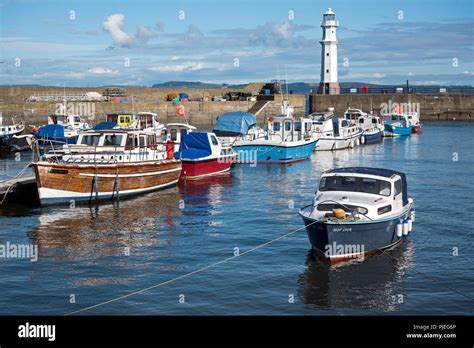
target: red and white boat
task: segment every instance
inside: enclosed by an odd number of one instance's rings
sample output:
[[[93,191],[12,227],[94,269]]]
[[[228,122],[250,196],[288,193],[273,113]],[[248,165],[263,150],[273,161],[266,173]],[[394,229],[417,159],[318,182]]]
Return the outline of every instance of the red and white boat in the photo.
[[[175,153],[175,158],[182,160],[182,164],[181,179],[195,179],[229,171],[237,159],[237,153],[230,147],[224,147],[214,133],[198,132],[191,132],[182,134],[179,152]]]

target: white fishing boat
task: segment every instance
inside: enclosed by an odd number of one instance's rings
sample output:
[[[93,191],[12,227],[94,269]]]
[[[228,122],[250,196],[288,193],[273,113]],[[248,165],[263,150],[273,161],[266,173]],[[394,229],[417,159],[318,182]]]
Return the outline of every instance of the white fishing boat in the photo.
[[[0,112],[0,145],[7,145],[7,141],[15,136],[19,135],[24,131],[25,127],[25,126],[24,122],[16,122],[12,117],[12,121],[11,124],[4,124],[3,121],[3,117]]]
[[[318,151],[330,151],[349,148],[352,148],[360,144],[360,138],[362,134],[362,130],[348,120],[335,116],[332,107],[327,112],[319,112],[313,113],[308,116],[312,121],[312,137],[318,140],[315,150]]]
[[[367,144],[379,142],[383,139],[382,138],[384,128],[380,118],[372,114],[369,114],[359,109],[352,108],[348,108],[344,115],[345,119],[349,120],[352,124],[358,127],[362,130],[362,134],[360,140],[361,144]]]

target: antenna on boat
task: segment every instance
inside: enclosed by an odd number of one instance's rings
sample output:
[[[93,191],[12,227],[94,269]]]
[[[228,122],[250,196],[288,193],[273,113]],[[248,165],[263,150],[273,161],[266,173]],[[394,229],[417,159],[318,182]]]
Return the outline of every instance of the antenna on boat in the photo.
[[[288,87],[288,80],[287,65],[285,65],[286,73],[285,85],[286,89],[286,99],[289,100]]]

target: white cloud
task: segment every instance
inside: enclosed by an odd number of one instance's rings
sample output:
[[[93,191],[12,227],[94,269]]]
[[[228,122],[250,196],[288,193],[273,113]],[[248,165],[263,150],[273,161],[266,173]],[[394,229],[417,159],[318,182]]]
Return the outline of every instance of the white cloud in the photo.
[[[118,72],[117,70],[113,70],[108,68],[99,67],[95,67],[88,70],[87,71],[88,73],[102,75],[106,75],[117,74]]]
[[[134,36],[122,30],[124,22],[125,16],[119,12],[108,17],[103,23],[103,29],[110,34],[114,43],[123,46],[131,46],[135,40]]]
[[[178,72],[191,71],[202,70],[206,66],[202,63],[185,63],[181,64],[169,65],[153,67],[149,69],[149,70],[161,72]]]
[[[137,28],[137,31],[136,36],[138,40],[145,41],[154,36],[155,36],[155,33],[145,26],[141,25],[140,24]]]
[[[277,35],[284,39],[288,39],[292,37],[293,36],[292,27],[289,21],[285,21],[283,24],[279,25],[274,25],[274,30]]]

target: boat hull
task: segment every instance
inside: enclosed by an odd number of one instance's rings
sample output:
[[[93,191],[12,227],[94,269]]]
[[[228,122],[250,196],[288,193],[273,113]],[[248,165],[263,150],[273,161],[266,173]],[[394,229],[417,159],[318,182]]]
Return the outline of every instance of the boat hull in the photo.
[[[398,237],[396,233],[396,226],[399,221],[405,219],[409,216],[409,207],[400,215],[382,220],[367,222],[327,222],[317,221],[307,216],[300,211],[300,215],[304,222],[309,240],[316,255],[328,262],[332,264],[362,257],[364,256],[378,253],[399,243],[405,236]]]
[[[361,143],[366,144],[371,144],[380,142],[382,139],[382,131],[376,131],[378,132],[373,132],[371,133],[367,132],[362,135],[361,139]]]
[[[331,151],[349,148],[357,146],[359,142],[360,137],[361,133],[357,133],[352,136],[348,137],[341,138],[343,137],[322,137],[318,138],[318,142],[315,148],[315,151]]]
[[[405,136],[409,136],[412,132],[412,128],[410,127],[400,127],[385,123],[384,128],[384,136],[389,137]]]
[[[317,142],[316,140],[312,140],[296,145],[289,143],[287,145],[259,144],[249,144],[233,146],[233,148],[239,155],[238,162],[243,163],[253,162],[262,163],[288,163],[300,161],[307,159],[310,157],[315,147]]]
[[[109,200],[115,198],[140,194],[167,187],[177,183],[181,172],[181,160],[168,160],[157,162],[152,161],[135,163],[102,164],[92,165],[70,164],[39,162],[31,164],[36,177],[39,198],[42,205],[61,204],[75,202]]]
[[[197,179],[215,174],[226,172],[230,170],[232,166],[236,161],[236,155],[235,157],[221,158],[223,159],[217,158],[205,160],[192,160],[182,159],[182,164],[181,179]]]

